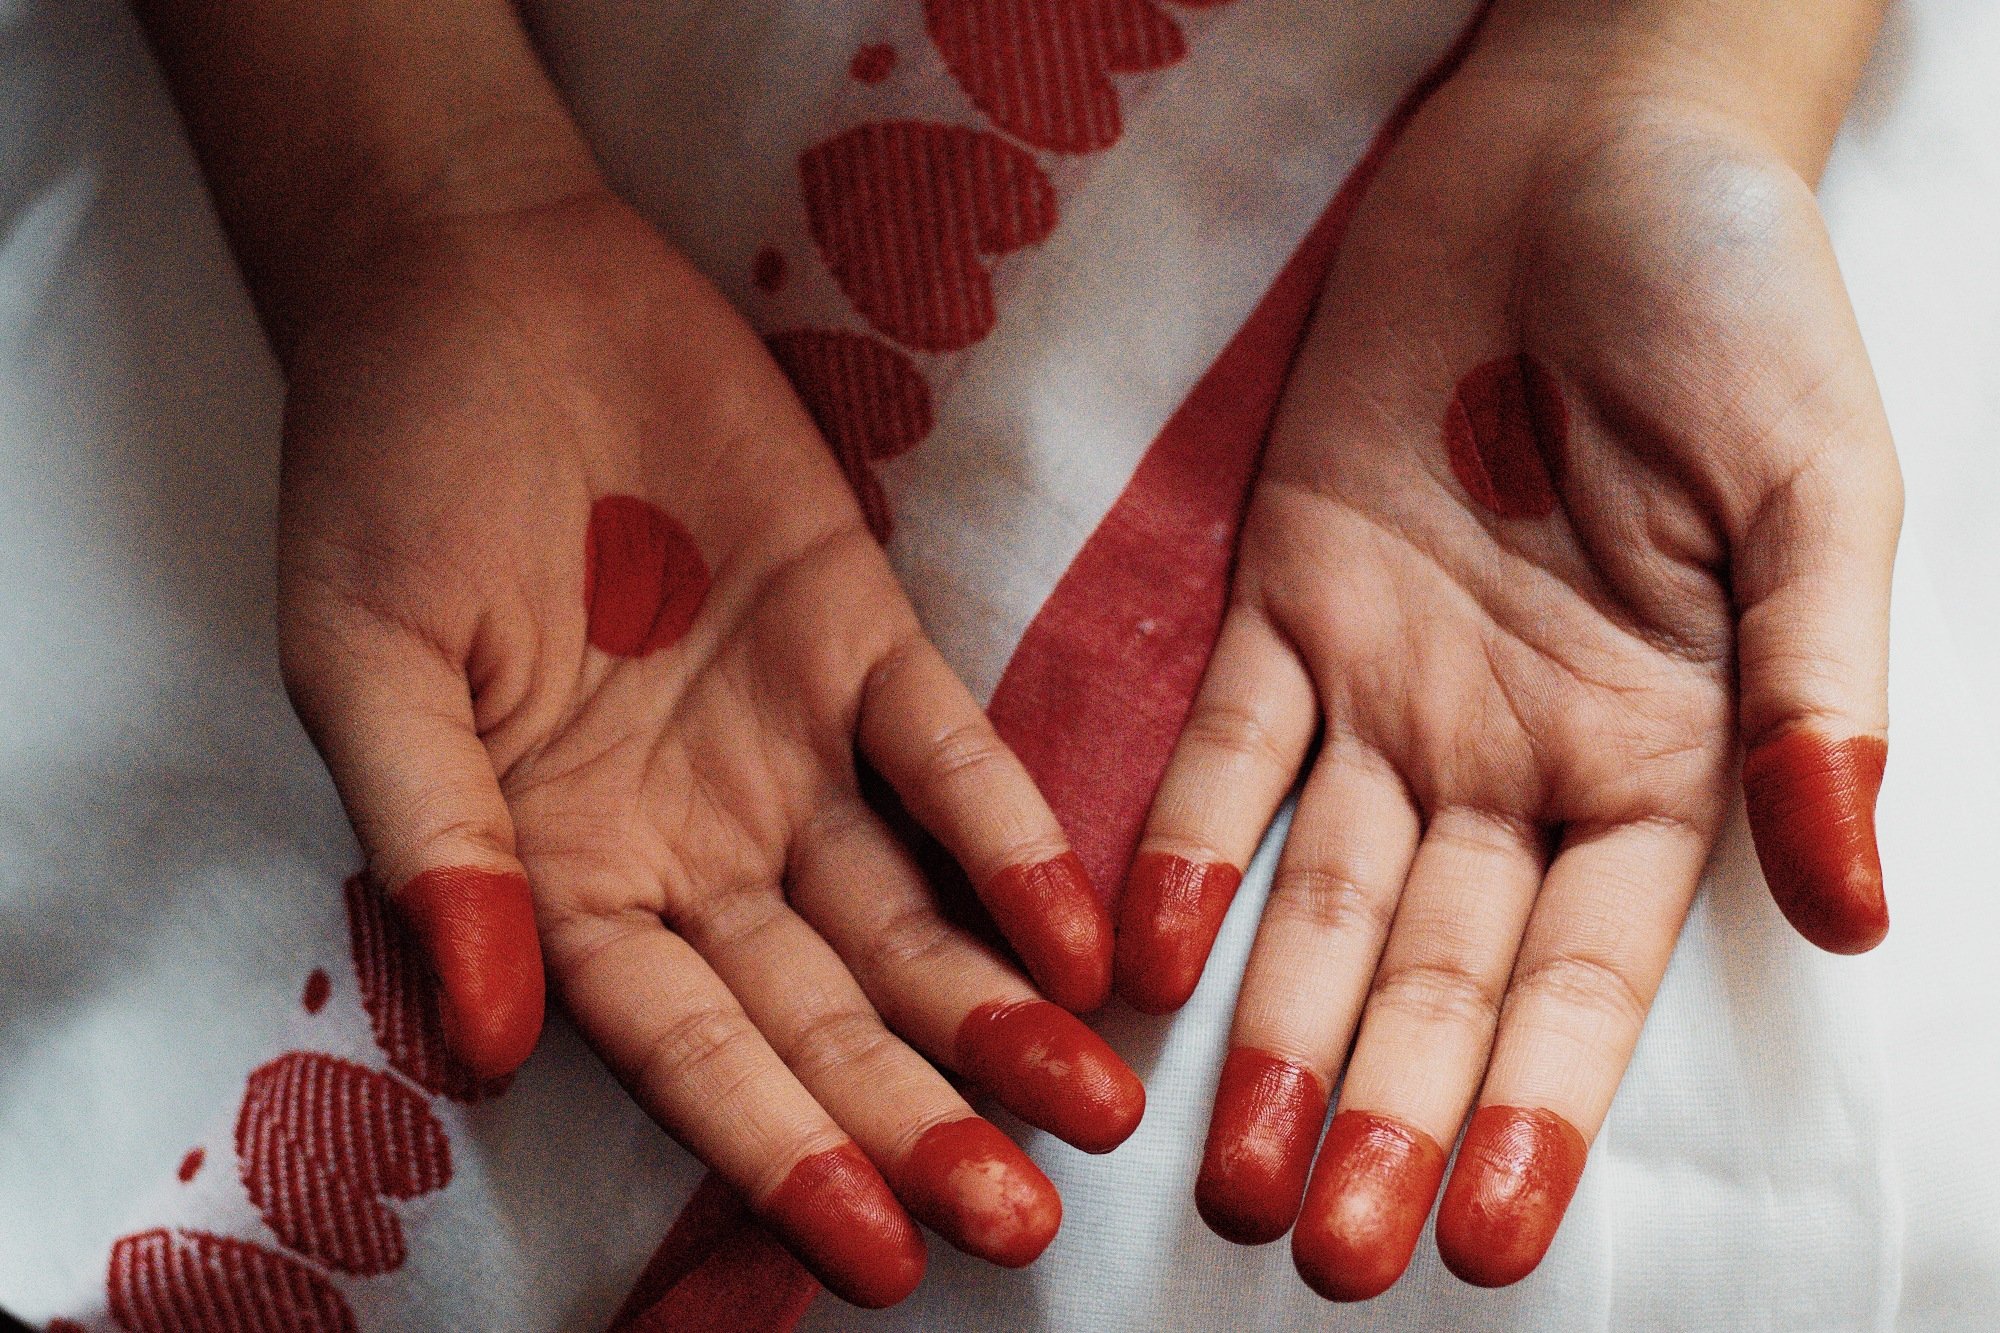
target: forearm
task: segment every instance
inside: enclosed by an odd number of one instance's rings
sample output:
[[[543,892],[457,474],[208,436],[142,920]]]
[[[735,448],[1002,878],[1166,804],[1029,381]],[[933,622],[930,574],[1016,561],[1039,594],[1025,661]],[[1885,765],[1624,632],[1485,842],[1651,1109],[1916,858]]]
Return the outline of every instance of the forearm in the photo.
[[[1498,0],[1482,32],[1479,52],[1569,80],[1583,79],[1603,87],[1691,98],[1764,133],[1807,180],[1817,182],[1880,27],[1890,0],[1551,0]]]
[[[345,272],[406,225],[428,219],[529,207],[599,186],[596,166],[537,60],[509,0],[176,0],[136,0],[136,8],[160,58],[272,343],[284,359],[313,308],[337,289]]]

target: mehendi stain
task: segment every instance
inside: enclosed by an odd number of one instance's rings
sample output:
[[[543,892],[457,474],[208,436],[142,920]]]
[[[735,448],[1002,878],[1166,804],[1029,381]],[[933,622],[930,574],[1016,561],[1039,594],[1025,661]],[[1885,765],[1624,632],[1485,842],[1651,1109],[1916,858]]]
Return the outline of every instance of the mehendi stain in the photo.
[[[1838,740],[1797,728],[1751,748],[1742,769],[1748,820],[1761,865],[1775,901],[1791,924],[1811,943],[1835,953],[1856,954],[1875,947],[1886,935],[1889,924],[1875,828],[1875,807],[1886,763],[1886,741],[1867,735]]]
[[[1198,862],[1170,854],[1141,853],[1133,862],[1121,906],[1114,972],[1118,993],[1134,1008],[1149,1014],[1167,1014],[1185,1005],[1199,982],[1208,956],[1241,879],[1240,871],[1227,864]]]
[[[1071,1012],[1089,1012],[1104,1003],[1110,991],[1114,934],[1108,913],[1097,897],[1079,858],[1071,851],[1047,860],[1005,867],[988,881],[979,897],[1044,994]]]
[[[599,499],[592,507],[585,543],[585,596],[588,642],[611,656],[641,658],[676,644],[691,628],[710,586],[709,569],[688,531],[658,507],[634,496],[616,495]]]
[[[437,979],[440,1017],[447,1046],[475,1076],[490,1079],[512,1073],[530,1054],[539,1036],[544,1016],[545,991],[532,897],[525,876],[467,867],[438,867],[415,876],[391,899],[419,942],[426,963]]]
[[[814,1275],[839,1297],[863,1308],[881,1308],[896,1304],[914,1291],[926,1267],[926,1252],[920,1233],[877,1170],[851,1141],[802,1159],[756,1210]]]
[[[1366,1300],[1385,1292],[1406,1270],[1443,1178],[1447,1152],[1433,1137],[1392,1117],[1350,1109],[1332,1120],[1293,1238],[1294,1262],[1305,1281],[1324,1297],[1340,1301]]]
[[[1109,1152],[1133,1133],[1143,1114],[1146,1093],[1139,1079],[1097,1034],[1069,1012],[1045,1000],[981,1005],[966,1016],[954,1037],[955,1067],[1018,1117],[1089,1153]]]
[[[1222,1067],[1195,1196],[1199,1213],[1213,1231],[1236,1244],[1253,1245],[1271,1242],[1289,1230],[1297,1216],[1328,1105],[1328,1090],[1316,1074],[1303,1065],[1261,1050],[1241,1046],[1230,1051]]]
[[[919,1139],[895,1174],[898,1194],[916,1217],[962,1251],[1003,1267],[1020,1268],[1038,1257],[1054,1237],[1061,1222],[1061,1201],[1052,1183],[1013,1141],[981,1117],[970,1116],[931,1128]]]
[[[1444,440],[1452,471],[1476,503],[1501,518],[1543,519],[1554,513],[1558,503],[1554,479],[1561,475],[1567,450],[1568,412],[1555,377],[1536,358],[1522,354],[1488,361],[1467,374],[1456,387],[1444,421]]]
[[[1524,1278],[1542,1261],[1577,1187],[1589,1151],[1583,1137],[1568,1121],[1548,1110],[1486,1105],[1474,1111],[1439,1211],[1436,1233],[1439,1249],[1446,1266],[1464,1281],[1487,1288],[1508,1285]]]

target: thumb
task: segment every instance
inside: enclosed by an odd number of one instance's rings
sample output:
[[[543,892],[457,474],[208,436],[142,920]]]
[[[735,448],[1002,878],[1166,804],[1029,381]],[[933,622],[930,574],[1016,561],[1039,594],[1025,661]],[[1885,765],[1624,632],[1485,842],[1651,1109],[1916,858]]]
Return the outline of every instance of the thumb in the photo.
[[[1875,829],[1875,805],[1886,761],[1888,624],[1891,574],[1903,503],[1900,478],[1878,403],[1879,448],[1829,450],[1767,494],[1735,549],[1744,792],[1750,830],[1769,889],[1786,918],[1809,942],[1837,954],[1862,953],[1882,942],[1889,924]]]
[[[413,934],[435,982],[444,1036],[454,1055],[477,1077],[490,1080],[513,1072],[531,1053],[542,1027],[546,992],[529,882],[514,854],[513,826],[488,754],[476,732],[464,673],[434,650],[401,630],[379,625],[349,635],[285,637],[286,681],[296,709],[333,775],[372,872]]]

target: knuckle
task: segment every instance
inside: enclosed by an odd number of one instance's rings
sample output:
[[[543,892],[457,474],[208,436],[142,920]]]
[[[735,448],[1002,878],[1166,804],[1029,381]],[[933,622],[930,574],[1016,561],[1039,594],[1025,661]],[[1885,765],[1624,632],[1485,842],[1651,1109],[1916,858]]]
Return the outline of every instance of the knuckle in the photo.
[[[958,937],[950,925],[926,907],[908,904],[898,908],[881,923],[876,932],[876,949],[879,960],[893,973],[928,972],[946,963]]]
[[[872,1081],[871,1071],[880,1069],[892,1058],[896,1042],[874,1016],[857,1010],[836,1008],[813,1014],[800,1025],[785,1048],[786,1061],[809,1084],[836,1071],[846,1077]]]
[[[1255,708],[1231,701],[1207,700],[1198,704],[1183,728],[1183,743],[1217,755],[1226,761],[1243,761],[1280,769],[1294,762],[1291,747],[1287,746]]]
[[[699,1085],[703,1100],[724,1099],[755,1075],[757,1039],[752,1028],[739,1015],[718,1007],[702,1006],[673,1017],[655,1035],[626,1071],[628,1083],[647,1088]]]
[[[1352,934],[1375,937],[1387,933],[1394,914],[1394,896],[1365,884],[1354,876],[1326,866],[1299,866],[1279,871],[1266,914],[1276,913],[1321,934]]]
[[[1383,966],[1371,990],[1369,1006],[1400,1012],[1424,1024],[1455,1025],[1471,1028],[1491,1028],[1497,1024],[1501,1003],[1500,988],[1461,960],[1426,960]]]
[[[1650,1002],[1626,971],[1612,960],[1586,953],[1565,952],[1534,961],[1517,970],[1510,989],[1510,1007],[1534,1000],[1552,1001],[1565,1007],[1610,1014],[1633,1025],[1642,1022]]]

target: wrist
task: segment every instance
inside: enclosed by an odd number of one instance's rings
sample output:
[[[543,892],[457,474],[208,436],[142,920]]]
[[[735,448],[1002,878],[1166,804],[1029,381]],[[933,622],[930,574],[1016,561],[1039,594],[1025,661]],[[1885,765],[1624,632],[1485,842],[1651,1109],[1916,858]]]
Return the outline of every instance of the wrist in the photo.
[[[1497,0],[1482,29],[1466,72],[1530,80],[1574,99],[1626,98],[1683,105],[1762,140],[1809,182],[1817,182],[1882,20],[1887,0],[1830,0],[1805,6],[1786,0]]]

